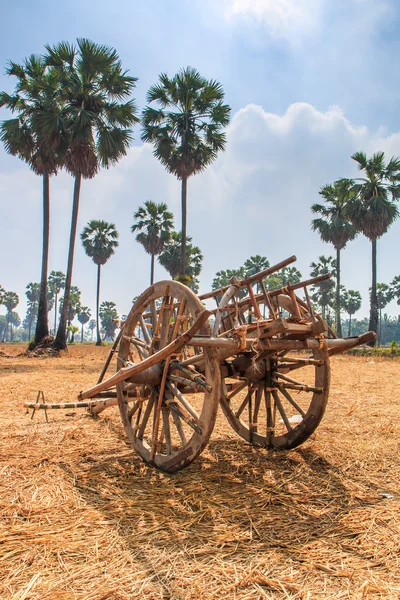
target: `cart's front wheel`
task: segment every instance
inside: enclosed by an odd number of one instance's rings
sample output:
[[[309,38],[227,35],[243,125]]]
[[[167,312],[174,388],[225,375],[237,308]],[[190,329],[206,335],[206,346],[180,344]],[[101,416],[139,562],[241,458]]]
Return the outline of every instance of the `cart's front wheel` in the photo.
[[[118,403],[122,421],[131,444],[144,461],[163,471],[175,472],[189,465],[202,451],[207,444],[215,423],[221,386],[217,349],[201,347],[201,337],[196,348],[186,345],[178,355],[173,355],[141,374],[140,381],[126,380],[117,386]],[[126,322],[118,356],[118,368],[145,358],[161,350],[189,328],[204,307],[195,294],[187,287],[175,281],[164,281],[155,284],[140,296],[132,308]],[[199,336],[211,336],[211,328],[208,322],[199,330]]]
[[[249,370],[248,377],[238,381],[226,380],[223,384],[221,406],[231,426],[242,438],[253,444],[275,449],[288,450],[300,445],[315,431],[323,416],[328,401],[330,378],[329,356],[325,349],[313,351],[310,357],[299,352],[281,353],[258,362]]]

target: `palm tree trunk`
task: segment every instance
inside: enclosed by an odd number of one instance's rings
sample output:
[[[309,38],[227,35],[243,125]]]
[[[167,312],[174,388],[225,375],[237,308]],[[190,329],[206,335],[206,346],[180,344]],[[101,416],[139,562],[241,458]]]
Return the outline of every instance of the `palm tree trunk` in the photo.
[[[42,253],[41,279],[37,321],[34,341],[37,346],[43,339],[45,337],[49,335],[48,324],[47,295],[47,281],[48,265],[49,243],[50,219],[50,178],[48,173],[43,175],[43,230]]]
[[[340,249],[336,248],[336,269],[337,273],[336,296],[336,333],[337,337],[341,338],[342,336],[341,322],[340,307],[340,273],[341,269],[340,260]]]
[[[186,177],[182,179],[181,196],[182,225],[182,242],[181,246],[180,269],[180,275],[183,276],[186,274],[186,242],[187,208],[187,179]]]
[[[102,342],[100,333],[99,318],[99,311],[100,289],[100,269],[101,267],[99,263],[98,265],[97,278],[97,286],[96,307],[96,315],[97,335],[97,339],[96,346],[101,346]]]
[[[55,307],[54,324],[54,335],[56,334],[57,322],[57,306],[58,294],[59,293],[55,292]]]
[[[83,343],[83,328],[84,326],[82,322],[81,331],[81,343]]]
[[[153,252],[151,255],[151,270],[150,285],[153,285],[154,281],[154,272],[155,260],[155,256]]]
[[[378,331],[378,317],[377,294],[376,288],[377,284],[377,241],[375,238],[372,242],[372,278],[371,295],[370,314],[369,329],[377,333]],[[369,345],[374,346],[376,342],[374,339]]]
[[[69,249],[66,279],[64,291],[64,298],[62,310],[56,337],[53,345],[55,349],[60,350],[66,349],[67,345],[66,336],[66,327],[72,277],[74,255],[74,251],[76,236],[77,223],[79,207],[81,180],[82,176],[79,173],[75,178],[71,223]]]
[[[351,334],[351,316],[352,316],[350,312],[349,314],[349,324],[348,335],[350,338]]]

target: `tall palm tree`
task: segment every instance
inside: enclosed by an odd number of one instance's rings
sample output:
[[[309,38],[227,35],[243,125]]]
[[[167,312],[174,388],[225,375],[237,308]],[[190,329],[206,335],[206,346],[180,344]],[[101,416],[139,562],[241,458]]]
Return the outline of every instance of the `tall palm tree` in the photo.
[[[354,314],[361,308],[362,298],[360,292],[353,290],[345,290],[342,296],[341,303],[343,307],[349,315],[349,319],[348,336],[351,336],[351,319]]]
[[[66,169],[74,178],[73,204],[71,222],[65,290],[64,297],[68,299],[71,287],[72,275],[81,184],[82,178],[87,179],[93,178],[101,167],[108,168],[118,162],[126,153],[133,138],[131,126],[139,120],[136,114],[137,110],[133,100],[127,100],[135,86],[137,78],[130,76],[122,68],[121,62],[115,49],[94,43],[86,39],[77,39],[77,47],[63,42],[52,47],[46,46],[47,52],[46,63],[57,71],[62,82],[60,96],[63,106],[63,120],[67,134],[68,150],[65,157],[64,165]],[[64,349],[66,345],[67,301],[63,308],[54,344],[55,349]]]
[[[118,245],[118,233],[113,224],[98,220],[90,221],[81,234],[81,240],[85,251],[88,256],[92,258],[93,262],[97,265],[97,284],[96,307],[97,333],[97,340],[96,345],[101,345],[101,341],[99,319],[100,278],[101,268],[115,252],[115,249]]]
[[[180,260],[181,256],[182,236],[180,232],[172,232],[170,238],[169,242],[165,244],[163,252],[159,256],[158,261],[168,272],[173,280],[179,276],[182,278],[182,273]],[[185,256],[186,263],[184,271],[185,283],[190,286],[191,281],[201,273],[203,256],[199,247],[191,245],[192,240],[191,236],[187,236],[187,244]]]
[[[19,303],[19,297],[16,293],[11,291],[4,292],[2,303],[6,306],[7,310],[7,314],[6,316],[8,325],[10,323],[10,340],[12,336],[12,314],[14,309]],[[7,328],[6,333],[7,335]]]
[[[17,117],[3,121],[0,127],[0,138],[7,152],[24,160],[36,174],[42,177],[43,185],[43,226],[41,278],[37,325],[35,335],[35,344],[39,343],[48,333],[47,284],[50,222],[50,176],[56,174],[62,162],[65,149],[65,138],[60,118],[61,110],[57,95],[59,84],[58,73],[53,69],[48,69],[43,57],[32,55],[22,65],[12,62],[6,71],[8,75],[16,77],[17,82],[14,94],[0,93],[0,107],[5,107],[15,113]]]
[[[325,318],[327,314],[327,308],[332,305],[334,301],[333,290],[335,286],[334,282],[330,278],[313,286],[313,293],[312,298],[321,308],[323,318]],[[311,268],[311,277],[317,277],[324,274],[331,273],[335,278],[336,274],[336,261],[331,257],[320,256],[318,262],[312,262],[310,266]]]
[[[155,103],[159,108],[148,106],[144,109],[142,120],[143,126],[142,141],[154,144],[154,154],[170,173],[174,174],[181,182],[182,232],[182,243],[180,261],[180,275],[185,276],[187,235],[186,231],[187,217],[187,184],[188,178],[202,171],[216,159],[218,152],[225,149],[226,137],[222,129],[229,124],[231,107],[223,103],[224,93],[221,84],[214,80],[206,80],[195,68],[187,67],[179,71],[174,77],[170,78],[164,73],[159,76],[159,82],[148,89],[147,100],[149,104]]]
[[[78,320],[81,324],[81,343],[83,343],[84,339],[84,325],[90,320],[91,312],[90,308],[88,307],[82,307],[81,305],[79,313],[77,314]]]
[[[372,243],[372,276],[369,329],[377,332],[378,322],[377,277],[377,240],[384,235],[399,215],[396,203],[400,196],[400,159],[392,157],[386,165],[384,152],[378,152],[368,158],[364,152],[358,152],[352,155],[352,159],[356,161],[360,170],[365,172],[365,177],[358,179],[354,186],[355,196],[349,200],[346,209],[346,216],[357,230],[361,231]],[[375,344],[374,340],[371,345]]]
[[[345,248],[346,244],[357,236],[358,232],[346,218],[345,213],[347,204],[353,193],[354,181],[346,179],[339,179],[332,184],[323,186],[319,193],[325,201],[325,205],[315,204],[311,207],[312,212],[321,215],[317,218],[312,220],[312,230],[318,232],[322,241],[332,244],[336,251],[336,300],[335,304],[336,320],[336,332],[338,337],[342,337],[340,313],[340,284],[341,262],[341,251]]]
[[[50,291],[54,296],[54,335],[55,335],[57,324],[57,307],[58,295],[65,286],[65,274],[60,271],[51,271],[48,280],[48,286]]]
[[[173,221],[173,214],[168,211],[167,203],[161,203],[157,204],[148,199],[134,214],[134,218],[135,222],[131,228],[132,233],[139,231],[136,237],[137,241],[142,244],[146,252],[151,254],[151,266],[150,285],[154,284],[154,268],[155,256],[160,254],[163,251],[165,243],[169,241],[171,232],[174,228]]]

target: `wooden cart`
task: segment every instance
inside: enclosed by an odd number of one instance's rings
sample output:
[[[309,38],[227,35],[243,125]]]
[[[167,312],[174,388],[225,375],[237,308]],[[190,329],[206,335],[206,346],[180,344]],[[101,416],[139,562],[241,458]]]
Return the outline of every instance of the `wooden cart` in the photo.
[[[186,467],[203,451],[213,430],[219,404],[234,431],[248,443],[270,449],[285,450],[294,448],[310,437],[321,421],[328,401],[330,381],[330,356],[370,341],[376,336],[373,332],[356,337],[337,339],[321,316],[314,312],[307,288],[330,277],[326,275],[273,290],[266,290],[265,278],[297,260],[294,256],[276,265],[244,279],[233,278],[229,286],[198,296],[187,287],[175,281],[162,281],[151,286],[137,299],[124,323],[96,386],[79,394],[77,406],[88,406],[93,415],[118,402],[121,419],[132,446],[145,462],[163,471],[174,472]],[[117,371],[111,378],[103,379],[115,351],[117,354]],[[216,300],[217,307],[208,310],[204,303]]]

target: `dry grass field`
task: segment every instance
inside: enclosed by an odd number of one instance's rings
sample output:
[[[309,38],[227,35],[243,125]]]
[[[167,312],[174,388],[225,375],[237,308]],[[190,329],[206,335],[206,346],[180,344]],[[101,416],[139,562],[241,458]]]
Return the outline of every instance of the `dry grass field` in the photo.
[[[297,450],[277,454],[254,448],[235,436],[220,412],[210,446],[192,466],[176,475],[164,475],[146,466],[127,444],[116,407],[94,420],[82,410],[50,412],[47,424],[42,410],[32,420],[23,407],[25,400],[34,401],[38,390],[43,388],[47,402],[74,401],[78,391],[95,383],[108,349],[75,345],[66,356],[56,359],[0,358],[1,405],[0,468],[0,598],[19,600],[125,600],[137,598],[156,599],[323,599],[400,598],[400,360],[339,356],[332,359],[332,390],[327,412],[313,439]],[[11,346],[0,349],[16,354],[21,348]]]

